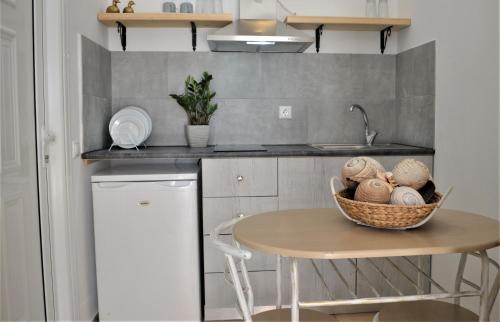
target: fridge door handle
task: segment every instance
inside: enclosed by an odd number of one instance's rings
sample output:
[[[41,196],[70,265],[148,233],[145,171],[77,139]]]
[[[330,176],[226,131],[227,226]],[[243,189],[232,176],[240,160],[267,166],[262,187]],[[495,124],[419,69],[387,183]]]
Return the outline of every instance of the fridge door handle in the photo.
[[[157,182],[155,183],[163,187],[178,188],[185,188],[194,186],[196,183],[196,181],[165,181],[161,182]]]
[[[127,182],[100,182],[102,183],[97,183],[97,184],[99,188],[108,189],[115,189],[124,187],[130,184]]]

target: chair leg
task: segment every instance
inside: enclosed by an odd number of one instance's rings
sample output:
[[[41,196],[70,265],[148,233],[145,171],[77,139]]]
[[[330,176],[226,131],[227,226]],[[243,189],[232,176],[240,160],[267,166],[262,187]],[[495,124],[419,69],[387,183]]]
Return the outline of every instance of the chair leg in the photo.
[[[488,304],[489,290],[489,258],[485,250],[480,250],[481,260],[481,286],[480,305],[479,318],[479,322],[488,322],[489,320]]]
[[[457,294],[460,290],[464,273],[465,268],[467,259],[467,253],[465,253],[461,254],[455,282],[455,288],[454,290]],[[454,299],[454,304],[459,305],[460,305],[460,298],[458,297]]]
[[[229,266],[229,270],[232,277],[234,287],[236,291],[238,302],[245,322],[252,322],[252,319],[244,293],[242,287],[234,260],[232,256],[226,254],[226,258]]]
[[[252,289],[248,273],[245,262],[242,260],[240,260],[241,273],[242,273],[244,284],[244,289],[247,296],[246,295],[248,309],[250,313],[250,315],[253,315],[254,311],[254,300],[253,289]]]
[[[297,258],[292,258],[291,263],[291,284],[292,288],[291,311],[291,318],[292,322],[299,322],[299,292],[298,269],[298,262]]]
[[[492,313],[491,312],[495,303],[500,287],[500,269],[497,273],[495,280],[489,294],[488,299],[488,315]]]

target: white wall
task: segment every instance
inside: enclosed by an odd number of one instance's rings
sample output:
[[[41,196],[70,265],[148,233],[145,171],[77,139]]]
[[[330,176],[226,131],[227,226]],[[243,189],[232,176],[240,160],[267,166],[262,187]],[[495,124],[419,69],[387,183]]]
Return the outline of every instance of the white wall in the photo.
[[[438,0],[432,1],[410,0],[401,0],[399,6],[399,14],[403,16],[411,16],[413,20],[412,27],[398,34],[398,51],[402,51],[436,39],[436,140],[435,179],[441,191],[452,184],[455,189],[446,203],[446,207],[483,214],[495,218],[499,218],[499,93],[499,0],[470,1],[466,0]],[[439,280],[446,280],[450,286],[457,267],[457,256],[435,256],[433,262],[433,274]],[[469,273],[476,277],[480,274],[476,265]],[[498,321],[498,304],[492,321]],[[469,301],[471,309],[476,307]]]
[[[128,42],[127,51],[192,51],[191,44],[191,34],[189,29],[176,29],[168,28],[146,29],[128,28],[127,33]],[[378,32],[341,32],[325,31],[322,40],[321,53],[380,53],[380,41]],[[365,12],[365,0],[283,0],[284,4],[292,11],[300,15],[328,15],[351,16],[363,16]],[[149,0],[147,1],[137,1],[136,12],[161,12],[163,0]],[[198,51],[208,51],[208,45],[206,41],[206,35],[217,30],[204,28],[198,30]],[[113,51],[122,51],[116,28],[109,28],[109,49]],[[224,11],[232,14],[235,19],[239,17],[239,10],[236,0],[224,0]],[[397,46],[397,37],[393,36],[389,41],[386,53],[395,53]],[[398,2],[394,0],[389,0],[390,14],[396,16]],[[315,45],[309,47],[308,52],[315,52]],[[315,31],[304,31],[313,36]],[[285,14],[280,10],[280,16]]]
[[[67,124],[67,132],[69,136],[66,150],[69,158],[68,179],[70,183],[69,198],[69,216],[71,230],[70,234],[71,250],[73,293],[74,300],[72,317],[59,317],[63,319],[85,321],[91,321],[97,312],[97,304],[93,225],[93,219],[90,180],[90,175],[95,172],[97,168],[107,165],[100,163],[89,166],[84,165],[79,155],[71,156],[72,142],[80,144],[81,114],[81,80],[80,33],[107,48],[108,34],[107,28],[96,22],[96,13],[105,10],[106,3],[102,0],[63,0],[65,4],[66,21],[65,34],[66,64],[67,90],[66,94]]]

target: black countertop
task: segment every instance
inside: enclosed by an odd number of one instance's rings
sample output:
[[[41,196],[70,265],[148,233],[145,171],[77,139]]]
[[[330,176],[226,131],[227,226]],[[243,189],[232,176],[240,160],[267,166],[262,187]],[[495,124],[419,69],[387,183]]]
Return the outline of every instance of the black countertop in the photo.
[[[114,148],[110,152],[106,149],[93,151],[82,154],[82,159],[87,160],[113,160],[136,159],[168,159],[207,158],[233,158],[256,157],[301,157],[314,156],[318,157],[337,156],[360,156],[365,155],[369,156],[412,155],[434,155],[435,151],[431,148],[418,147],[397,144],[383,145],[358,149],[348,149],[324,151],[318,149],[307,145],[264,145],[265,151],[248,151],[214,152],[214,145],[206,148],[191,148],[183,146],[158,146],[143,148],[139,150],[132,149],[128,150],[118,148]]]

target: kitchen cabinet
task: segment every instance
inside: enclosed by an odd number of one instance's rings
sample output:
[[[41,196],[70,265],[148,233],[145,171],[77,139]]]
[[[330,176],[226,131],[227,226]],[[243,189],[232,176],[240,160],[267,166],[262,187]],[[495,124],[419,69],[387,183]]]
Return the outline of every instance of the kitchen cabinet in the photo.
[[[330,177],[340,175],[342,167],[352,157],[281,157],[270,158],[202,159],[203,195],[204,268],[205,275],[205,319],[210,320],[238,318],[235,303],[234,291],[230,285],[224,285],[224,256],[214,249],[209,241],[208,235],[217,224],[241,215],[247,216],[259,213],[281,209],[320,208],[336,208],[329,186]],[[301,300],[326,300],[332,297],[324,288],[325,282],[336,298],[352,298],[350,290],[362,296],[371,296],[370,289],[364,280],[358,276],[354,267],[347,261],[334,261],[336,266],[346,280],[347,287],[342,283],[330,261],[319,261],[301,260],[299,266]],[[276,257],[253,252],[253,259],[247,264],[255,296],[256,310],[275,306],[276,296],[275,276]],[[414,292],[414,288],[405,279],[394,272],[392,266],[384,259],[374,260],[382,271],[388,275],[393,283],[406,292]],[[412,158],[422,161],[432,170],[433,158],[430,154],[420,156],[375,156],[389,171],[400,161],[406,158]],[[367,273],[367,277],[380,289],[384,290],[383,295],[394,294],[391,290],[365,260],[354,261]],[[287,259],[283,259],[282,275],[283,279],[283,303],[287,304],[290,300],[289,267]],[[430,257],[420,257],[411,259],[426,271],[430,271]],[[410,277],[414,277],[413,271],[402,259],[394,258],[394,262],[401,265]],[[229,234],[221,238],[229,242],[233,237]],[[316,269],[322,273],[324,280],[317,276]],[[429,287],[421,277],[420,284]]]
[[[327,208],[336,207],[330,189],[330,180],[332,176],[336,176],[340,177],[342,166],[352,157],[305,157],[301,158],[279,158],[278,163],[279,209],[316,208]],[[392,169],[398,162],[409,157],[405,156],[379,156],[374,158],[377,160],[388,170]],[[432,170],[433,156],[412,156],[411,158],[421,161],[425,164]]]
[[[214,274],[205,274],[205,320],[210,321],[214,320],[237,319],[241,319],[236,310],[237,302],[235,292],[233,287],[227,284],[223,273],[218,273]],[[266,306],[275,304],[276,298],[276,271],[261,271],[259,272],[249,272],[249,277],[251,281],[254,293],[255,307],[265,309]]]
[[[229,159],[202,159],[203,221],[204,247],[205,320],[234,319],[240,317],[236,309],[234,289],[224,280],[224,255],[210,243],[209,234],[220,223],[242,216],[248,216],[260,213],[278,210],[277,169],[277,158],[233,158]],[[276,295],[276,257],[267,254],[252,252],[252,259],[246,262],[254,292],[256,307],[263,307],[275,305]],[[226,236],[220,237],[223,241],[232,242],[232,237],[229,231]]]
[[[329,186],[331,176],[339,176],[343,165],[351,158],[347,157],[306,157],[302,158],[280,158],[278,162],[279,173],[278,177],[279,195],[278,200],[280,209],[315,208],[329,208],[334,207],[334,202]]]
[[[204,273],[223,273],[225,268],[225,258],[223,253],[211,245],[209,236],[204,236]],[[275,256],[270,255],[260,252],[255,252],[250,250],[252,254],[252,258],[246,262],[247,269],[249,272],[268,271],[275,271],[277,260]],[[220,241],[230,244],[233,242],[233,235],[226,235],[224,236],[220,236]]]
[[[278,198],[279,204],[279,209],[308,208],[331,208],[336,206],[329,188],[329,181],[332,176],[339,176],[343,166],[351,157],[315,157],[313,158],[280,158],[278,162],[279,194]],[[386,275],[391,277],[391,281],[402,290],[410,293],[416,291],[406,279],[396,272],[390,263],[385,259],[376,259],[375,263]],[[385,291],[380,295],[395,295],[393,290],[383,281],[378,279],[378,275],[372,265],[364,260],[359,260],[357,264],[364,271],[368,272],[367,277],[377,288]],[[299,265],[300,274],[313,281],[307,285],[310,289],[305,292],[312,294],[319,294],[324,297],[320,299],[327,299],[323,285],[314,281],[318,278],[313,266]],[[366,281],[358,276],[355,280],[348,278],[351,288],[356,290],[357,294],[364,297],[373,295],[370,290]],[[375,158],[388,170],[392,169],[398,162],[409,156],[380,156]],[[430,256],[411,259],[426,271],[430,272]],[[428,166],[431,171],[433,167],[433,156],[411,156],[411,158],[421,161]],[[406,268],[405,273],[415,279],[414,272],[403,259],[395,258],[393,262]],[[353,273],[354,268],[348,265],[341,269],[342,274],[350,277]],[[336,297],[350,297],[345,287],[337,291]],[[337,276],[330,277],[335,285],[340,285],[341,281]],[[420,278],[420,283],[425,287],[429,287],[426,281]],[[335,274],[331,270],[326,275]]]
[[[215,198],[204,197],[203,202],[203,229],[204,235],[209,235],[212,230],[219,224],[240,216],[246,216],[270,211],[274,211],[278,209],[278,200],[277,195],[273,197],[237,197]]]
[[[204,173],[203,180],[203,197],[224,197],[245,196],[249,197],[256,196],[277,196],[277,158],[238,158],[236,159],[206,159],[202,160]]]
[[[415,294],[416,290],[402,275],[397,272],[386,258],[372,260],[384,274],[390,278],[391,282],[404,292],[410,294]],[[374,267],[365,260],[358,260],[358,266],[364,271],[368,272],[367,277],[379,290],[383,290],[381,296],[396,295],[398,294],[386,284],[388,283],[374,277],[381,275],[376,272]],[[404,260],[400,258],[393,258],[392,261],[397,265],[403,268],[404,273],[414,280],[418,281],[419,286],[426,290],[430,290],[430,285],[428,281],[421,276],[417,276],[415,270]],[[419,266],[425,272],[430,274],[431,268],[431,256],[410,257],[411,261]],[[400,161],[409,157],[389,156],[384,157],[378,157],[375,159],[379,160],[386,169],[391,169]],[[358,279],[357,287],[357,291],[360,296],[371,296],[372,294],[366,282],[362,279]],[[430,170],[433,174],[433,156],[411,156],[411,158],[422,161]]]

